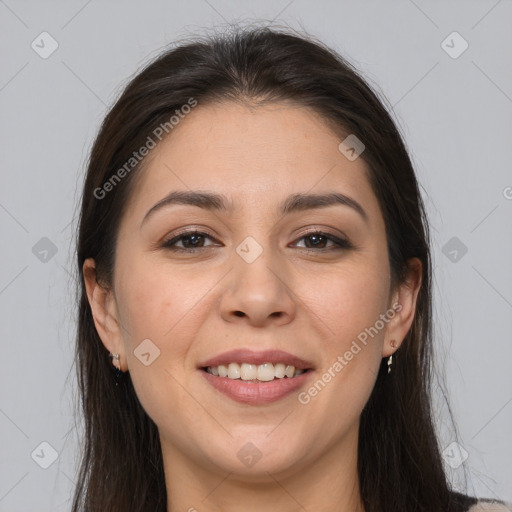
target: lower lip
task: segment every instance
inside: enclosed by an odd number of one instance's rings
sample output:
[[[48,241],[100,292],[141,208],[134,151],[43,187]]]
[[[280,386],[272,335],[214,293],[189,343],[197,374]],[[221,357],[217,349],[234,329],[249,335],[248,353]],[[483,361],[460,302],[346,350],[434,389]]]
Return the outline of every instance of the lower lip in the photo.
[[[249,382],[238,379],[231,379],[227,377],[219,377],[202,370],[199,370],[210,384],[219,391],[237,402],[253,405],[261,405],[277,401],[289,395],[303,386],[310,377],[313,371],[309,370],[296,377],[289,378],[287,377],[265,382]]]

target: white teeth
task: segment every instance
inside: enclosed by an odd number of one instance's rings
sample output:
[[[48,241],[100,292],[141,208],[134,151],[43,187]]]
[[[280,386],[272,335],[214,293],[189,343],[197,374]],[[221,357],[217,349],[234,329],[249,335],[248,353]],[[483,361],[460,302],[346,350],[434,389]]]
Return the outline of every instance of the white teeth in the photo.
[[[230,363],[228,367],[228,374],[227,376],[231,379],[236,379],[240,378],[240,371],[241,371],[240,367],[241,366],[236,363]]]
[[[285,365],[281,363],[277,363],[279,364],[274,365],[275,372],[275,376],[278,378],[282,378],[285,377]]]
[[[306,370],[297,369],[292,365],[266,363],[259,365],[244,363],[240,364],[236,363],[231,363],[228,365],[220,365],[216,367],[207,367],[206,371],[211,374],[221,377],[227,377],[231,379],[240,379],[246,381],[254,381],[256,380],[265,382],[274,380],[276,378],[291,378],[302,374]]]
[[[291,365],[287,365],[285,369],[285,375],[290,378],[294,376],[295,371],[295,367]]]
[[[269,381],[274,380],[275,375],[274,366],[274,365],[270,363],[266,363],[258,366],[257,375],[257,379],[261,381]]]
[[[240,374],[242,380],[253,380],[257,379],[258,373],[258,366],[253,364],[251,364],[243,363],[241,366],[241,370]]]

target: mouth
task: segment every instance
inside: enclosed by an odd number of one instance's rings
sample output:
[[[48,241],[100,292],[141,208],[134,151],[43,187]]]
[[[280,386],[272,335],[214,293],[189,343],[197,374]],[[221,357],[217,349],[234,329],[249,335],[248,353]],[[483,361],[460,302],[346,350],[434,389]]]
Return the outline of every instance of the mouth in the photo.
[[[295,378],[311,369],[301,369],[297,368],[293,365],[288,365],[284,363],[278,363],[274,364],[269,362],[258,365],[247,363],[240,363],[232,362],[226,365],[202,367],[201,369],[214,376],[224,378],[228,378],[232,380],[239,380],[250,383],[265,382],[269,382],[278,379],[291,378]]]
[[[312,363],[286,352],[275,350],[259,352],[248,350],[235,350],[215,357],[201,363],[198,368],[209,384],[219,391],[233,400],[246,404],[257,405],[265,404],[281,399],[302,387],[314,371]]]

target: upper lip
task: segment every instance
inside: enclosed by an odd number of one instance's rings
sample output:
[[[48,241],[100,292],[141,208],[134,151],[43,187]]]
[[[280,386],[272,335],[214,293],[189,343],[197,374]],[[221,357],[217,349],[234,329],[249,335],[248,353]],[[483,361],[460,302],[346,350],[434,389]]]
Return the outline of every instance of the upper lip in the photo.
[[[274,363],[272,364],[282,363],[286,365],[292,365],[297,369],[313,369],[312,363],[297,356],[281,350],[276,350],[255,351],[248,349],[236,349],[222,353],[207,360],[199,364],[199,367],[215,367],[221,365],[227,365],[233,362],[240,363],[246,363],[258,365],[266,363]]]

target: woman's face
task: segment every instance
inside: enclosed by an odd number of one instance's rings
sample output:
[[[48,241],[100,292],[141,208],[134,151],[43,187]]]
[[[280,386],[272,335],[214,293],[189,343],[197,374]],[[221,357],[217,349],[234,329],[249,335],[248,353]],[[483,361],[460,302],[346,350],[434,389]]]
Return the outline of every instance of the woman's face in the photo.
[[[385,225],[362,158],[350,160],[339,149],[341,139],[311,110],[286,103],[250,108],[233,103],[198,106],[154,150],[122,220],[116,250],[113,291],[106,294],[105,310],[114,322],[94,320],[108,350],[120,353],[122,370],[128,370],[141,404],[158,427],[164,455],[212,470],[238,474],[241,478],[256,479],[269,473],[286,475],[331,458],[355,455],[359,417],[375,383],[381,359],[392,354],[391,339],[399,345],[412,323],[417,286],[391,290]],[[204,201],[203,205],[172,202],[151,209],[169,195],[176,192],[212,194],[224,200]],[[345,201],[317,201],[307,197],[330,194],[351,198]],[[293,363],[308,370],[291,378]],[[175,238],[183,232],[200,231],[201,235]],[[221,363],[231,364],[224,378]]]

